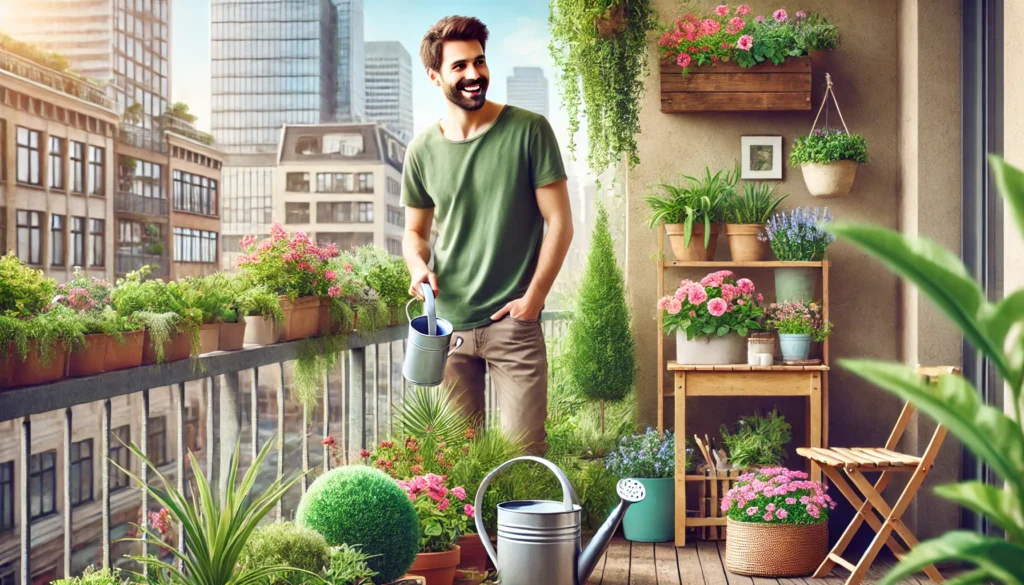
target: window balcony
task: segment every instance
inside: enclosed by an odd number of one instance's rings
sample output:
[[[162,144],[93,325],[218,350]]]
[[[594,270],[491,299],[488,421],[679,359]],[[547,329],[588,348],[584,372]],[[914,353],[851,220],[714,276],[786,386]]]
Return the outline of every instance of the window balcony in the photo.
[[[160,278],[167,279],[169,275],[169,258],[165,255],[143,254],[139,254],[128,251],[117,251],[115,258],[115,269],[117,275],[123,275],[140,269],[144,266],[149,266],[151,269],[151,274],[153,278]]]
[[[118,191],[115,200],[115,212],[124,213],[131,213],[154,216],[165,217],[169,216],[169,204],[168,200],[163,198],[145,197],[134,193],[122,191]]]
[[[0,50],[0,69],[4,70],[33,82],[41,84],[59,92],[81,99],[115,112],[120,116],[123,112],[123,106],[108,96],[102,88],[85,78],[70,74],[59,72],[9,52]]]
[[[168,149],[161,130],[148,129],[128,123],[122,123],[118,133],[118,140],[124,144],[147,150],[161,154],[166,154]]]

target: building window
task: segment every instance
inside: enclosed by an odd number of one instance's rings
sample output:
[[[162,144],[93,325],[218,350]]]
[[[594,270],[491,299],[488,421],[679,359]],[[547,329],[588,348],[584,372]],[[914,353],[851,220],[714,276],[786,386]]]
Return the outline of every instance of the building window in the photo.
[[[286,176],[286,191],[291,192],[309,192],[310,186],[310,182],[309,173],[289,172]]]
[[[388,237],[386,241],[388,252],[396,256],[402,256],[402,242],[399,240],[394,238]]]
[[[340,154],[344,156],[356,156],[364,151],[364,138],[362,134],[325,134],[323,137],[323,143],[322,154]]]
[[[189,173],[175,170],[173,174],[173,202],[175,210],[214,216],[218,216],[218,204],[217,181]]]
[[[386,187],[389,194],[397,196],[401,194],[401,183],[397,180],[391,177],[386,177]]]
[[[71,470],[70,479],[70,500],[73,507],[93,500],[93,442],[91,438],[71,444],[70,461]]]
[[[14,528],[14,461],[10,461],[0,464],[0,533]]]
[[[42,213],[35,211],[16,210],[17,227],[17,255],[24,263],[37,265],[42,263],[41,256],[41,231]]]
[[[110,491],[114,491],[128,487],[129,483],[129,475],[114,465],[115,463],[123,469],[130,469],[129,464],[129,450],[127,446],[130,444],[130,428],[128,424],[111,430],[110,449],[109,456],[110,462],[106,463],[111,466],[109,470],[110,476]]]
[[[373,223],[373,203],[369,202],[321,202],[317,204],[317,223]]]
[[[289,202],[285,204],[285,224],[306,224],[310,222],[310,207],[308,203],[297,203]]]
[[[30,520],[35,520],[55,513],[56,509],[56,449],[31,455],[29,466],[29,492]]]
[[[51,255],[51,266],[64,266],[65,262],[65,245],[66,217],[63,215],[51,214],[51,241],[50,245]]]
[[[148,419],[147,432],[147,455],[154,464],[158,466],[164,465],[168,463],[166,444],[167,431],[166,430],[166,417],[154,417]]]
[[[161,165],[139,160],[122,158],[121,159],[121,166],[126,167],[134,164],[134,170],[129,173],[124,173],[130,178],[131,182],[130,188],[132,193],[139,196],[158,199],[164,199],[161,181]],[[131,163],[127,162],[129,160],[133,161]]]
[[[103,267],[105,264],[105,220],[99,219],[90,219],[90,244],[92,255],[92,266],[97,267]]]
[[[373,193],[373,173],[318,173],[317,178],[317,191],[328,193]]]
[[[405,215],[404,208],[387,205],[387,222],[400,227],[405,227]]]
[[[19,126],[16,133],[17,147],[17,182],[27,184],[40,185],[40,154],[39,147],[40,133]]]
[[[62,138],[51,136],[49,139],[49,166],[48,170],[49,182],[49,187],[53,189],[64,189],[64,173],[63,164],[64,146],[65,142]]]
[[[352,232],[342,233],[318,232],[316,239],[319,245],[324,245],[335,244],[339,250],[353,249],[362,246],[373,244],[373,232]]]
[[[71,257],[72,266],[85,267],[85,218],[74,216],[71,219]]]
[[[89,146],[89,193],[95,195],[104,195],[104,166],[103,162],[104,154],[104,149],[99,147]]]
[[[82,142],[71,141],[69,154],[71,165],[71,191],[79,193],[83,193],[85,189],[85,146]]]
[[[373,193],[374,187],[374,177],[373,173],[358,173],[358,192],[363,193]]]
[[[6,171],[7,169],[6,160],[6,119],[0,119],[0,181],[7,181]]]
[[[217,263],[217,245],[218,233],[206,231],[177,227],[174,230],[174,260],[181,262]]]

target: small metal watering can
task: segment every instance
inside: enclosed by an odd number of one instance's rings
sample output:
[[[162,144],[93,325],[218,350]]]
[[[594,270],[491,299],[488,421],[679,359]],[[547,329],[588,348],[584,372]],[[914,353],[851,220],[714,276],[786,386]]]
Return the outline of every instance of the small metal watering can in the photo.
[[[621,479],[616,488],[621,501],[596,533],[585,550],[581,548],[581,507],[569,480],[558,467],[546,459],[530,456],[524,456],[509,460],[495,469],[484,479],[477,492],[475,500],[476,515],[475,524],[483,545],[498,571],[502,585],[580,585],[586,583],[630,505],[643,500],[646,494],[644,486],[634,479]],[[495,550],[484,527],[482,509],[484,495],[489,484],[494,476],[512,464],[520,461],[533,461],[544,465],[556,475],[562,488],[563,501],[511,501],[498,504],[497,531],[497,546],[500,556]]]
[[[402,371],[405,378],[412,384],[422,386],[439,386],[443,380],[447,358],[463,344],[463,337],[456,337],[455,346],[449,351],[453,328],[450,322],[436,317],[436,313],[433,292],[428,283],[420,283],[424,298],[424,315],[413,318],[409,313],[410,305],[417,299],[411,299],[405,308],[409,322],[409,334]]]

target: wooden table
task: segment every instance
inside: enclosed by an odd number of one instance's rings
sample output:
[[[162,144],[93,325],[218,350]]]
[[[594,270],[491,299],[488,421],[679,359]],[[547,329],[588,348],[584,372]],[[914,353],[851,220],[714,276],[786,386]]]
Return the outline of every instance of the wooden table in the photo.
[[[808,431],[807,447],[827,447],[828,428],[827,409],[827,384],[823,383],[829,369],[827,365],[797,366],[763,366],[731,365],[717,366],[683,365],[670,360],[667,369],[675,373],[673,387],[676,442],[675,504],[675,544],[680,547],[685,545],[687,527],[714,525],[725,525],[727,518],[686,519],[686,494],[685,439],[688,435],[686,431],[686,398],[697,396],[802,396],[807,398],[806,427]],[[810,472],[812,481],[821,481],[821,468],[816,464],[812,464]]]

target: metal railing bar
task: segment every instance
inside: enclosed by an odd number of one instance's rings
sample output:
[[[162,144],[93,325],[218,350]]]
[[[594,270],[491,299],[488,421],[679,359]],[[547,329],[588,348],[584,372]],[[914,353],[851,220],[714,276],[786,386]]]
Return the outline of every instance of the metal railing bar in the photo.
[[[214,459],[215,443],[215,426],[216,422],[215,409],[215,400],[213,382],[213,378],[203,379],[203,386],[206,392],[206,444],[205,449],[206,477],[212,489],[216,489],[217,481],[214,470],[215,463]]]
[[[373,386],[372,392],[373,398],[373,418],[374,424],[373,433],[373,444],[378,444],[378,433],[380,424],[379,391],[379,368],[380,346],[376,344],[373,347],[373,362],[372,360],[373,370],[372,380]]]
[[[324,440],[330,436],[330,372],[326,372],[324,378],[323,407],[322,434]],[[324,474],[330,470],[330,447],[327,443],[323,443],[323,468]]]
[[[107,459],[110,453],[110,439],[112,428],[112,407],[111,400],[107,399],[103,403],[102,428],[102,456],[106,462],[102,467],[101,493],[102,537],[102,568],[109,568],[111,564],[110,532],[111,524],[110,473],[111,464]]]
[[[366,353],[364,348],[353,348],[349,352],[350,403],[349,411],[349,452],[353,452],[358,449],[364,449],[366,445]]]
[[[348,359],[347,352],[342,352],[339,361],[341,365],[342,394],[341,401],[342,406],[341,413],[341,442],[340,447],[342,455],[342,460],[344,464],[348,465],[348,431],[349,427],[348,420],[348,416],[350,391],[350,383],[347,375],[348,367]]]
[[[174,415],[177,432],[176,443],[177,450],[176,467],[176,477],[177,489],[180,494],[184,495],[185,475],[185,459],[187,455],[186,447],[185,424],[186,389],[184,381],[174,387]],[[177,546],[179,553],[185,554],[185,536],[183,523],[178,521],[178,541]],[[181,559],[175,559],[175,567],[181,568],[182,564]]]
[[[72,429],[72,408],[66,408],[64,414],[63,437],[64,454],[63,459],[63,512],[64,536],[63,540],[64,552],[63,567],[63,574],[66,579],[71,577],[72,529],[72,512],[70,488]]]
[[[309,409],[307,404],[303,402],[302,409],[302,443],[301,447],[302,469],[303,473],[300,480],[302,494],[306,493],[308,485],[309,457],[308,439],[309,437]]]
[[[148,420],[150,416],[150,399],[149,390],[142,390],[142,417],[140,427],[140,439],[139,443],[142,453],[149,457],[148,432]],[[147,487],[149,479],[149,467],[141,462],[139,476],[142,482],[141,489],[141,517],[140,522],[148,526],[149,494]],[[142,541],[142,556],[148,556],[148,534],[142,530],[140,537]],[[148,575],[148,564],[143,562],[142,566],[143,576]]]
[[[386,391],[388,408],[387,413],[387,422],[389,435],[394,434],[393,419],[393,413],[395,406],[393,400],[393,342],[387,342],[387,374]]]
[[[250,387],[251,395],[250,414],[251,418],[250,422],[251,426],[251,461],[255,461],[259,452],[259,440],[258,436],[259,424],[259,414],[258,401],[259,397],[258,393],[259,389],[259,368],[255,366],[252,370],[251,384]]]
[[[276,396],[277,410],[277,465],[276,476],[278,481],[282,480],[284,473],[284,451],[285,419],[284,396],[285,398],[285,373],[284,362],[279,363],[280,378]],[[283,519],[283,497],[277,500],[276,509],[276,517],[279,521]]]
[[[30,488],[29,473],[31,453],[31,420],[27,416],[22,419],[20,477],[20,530],[21,584],[31,583],[31,531]]]

